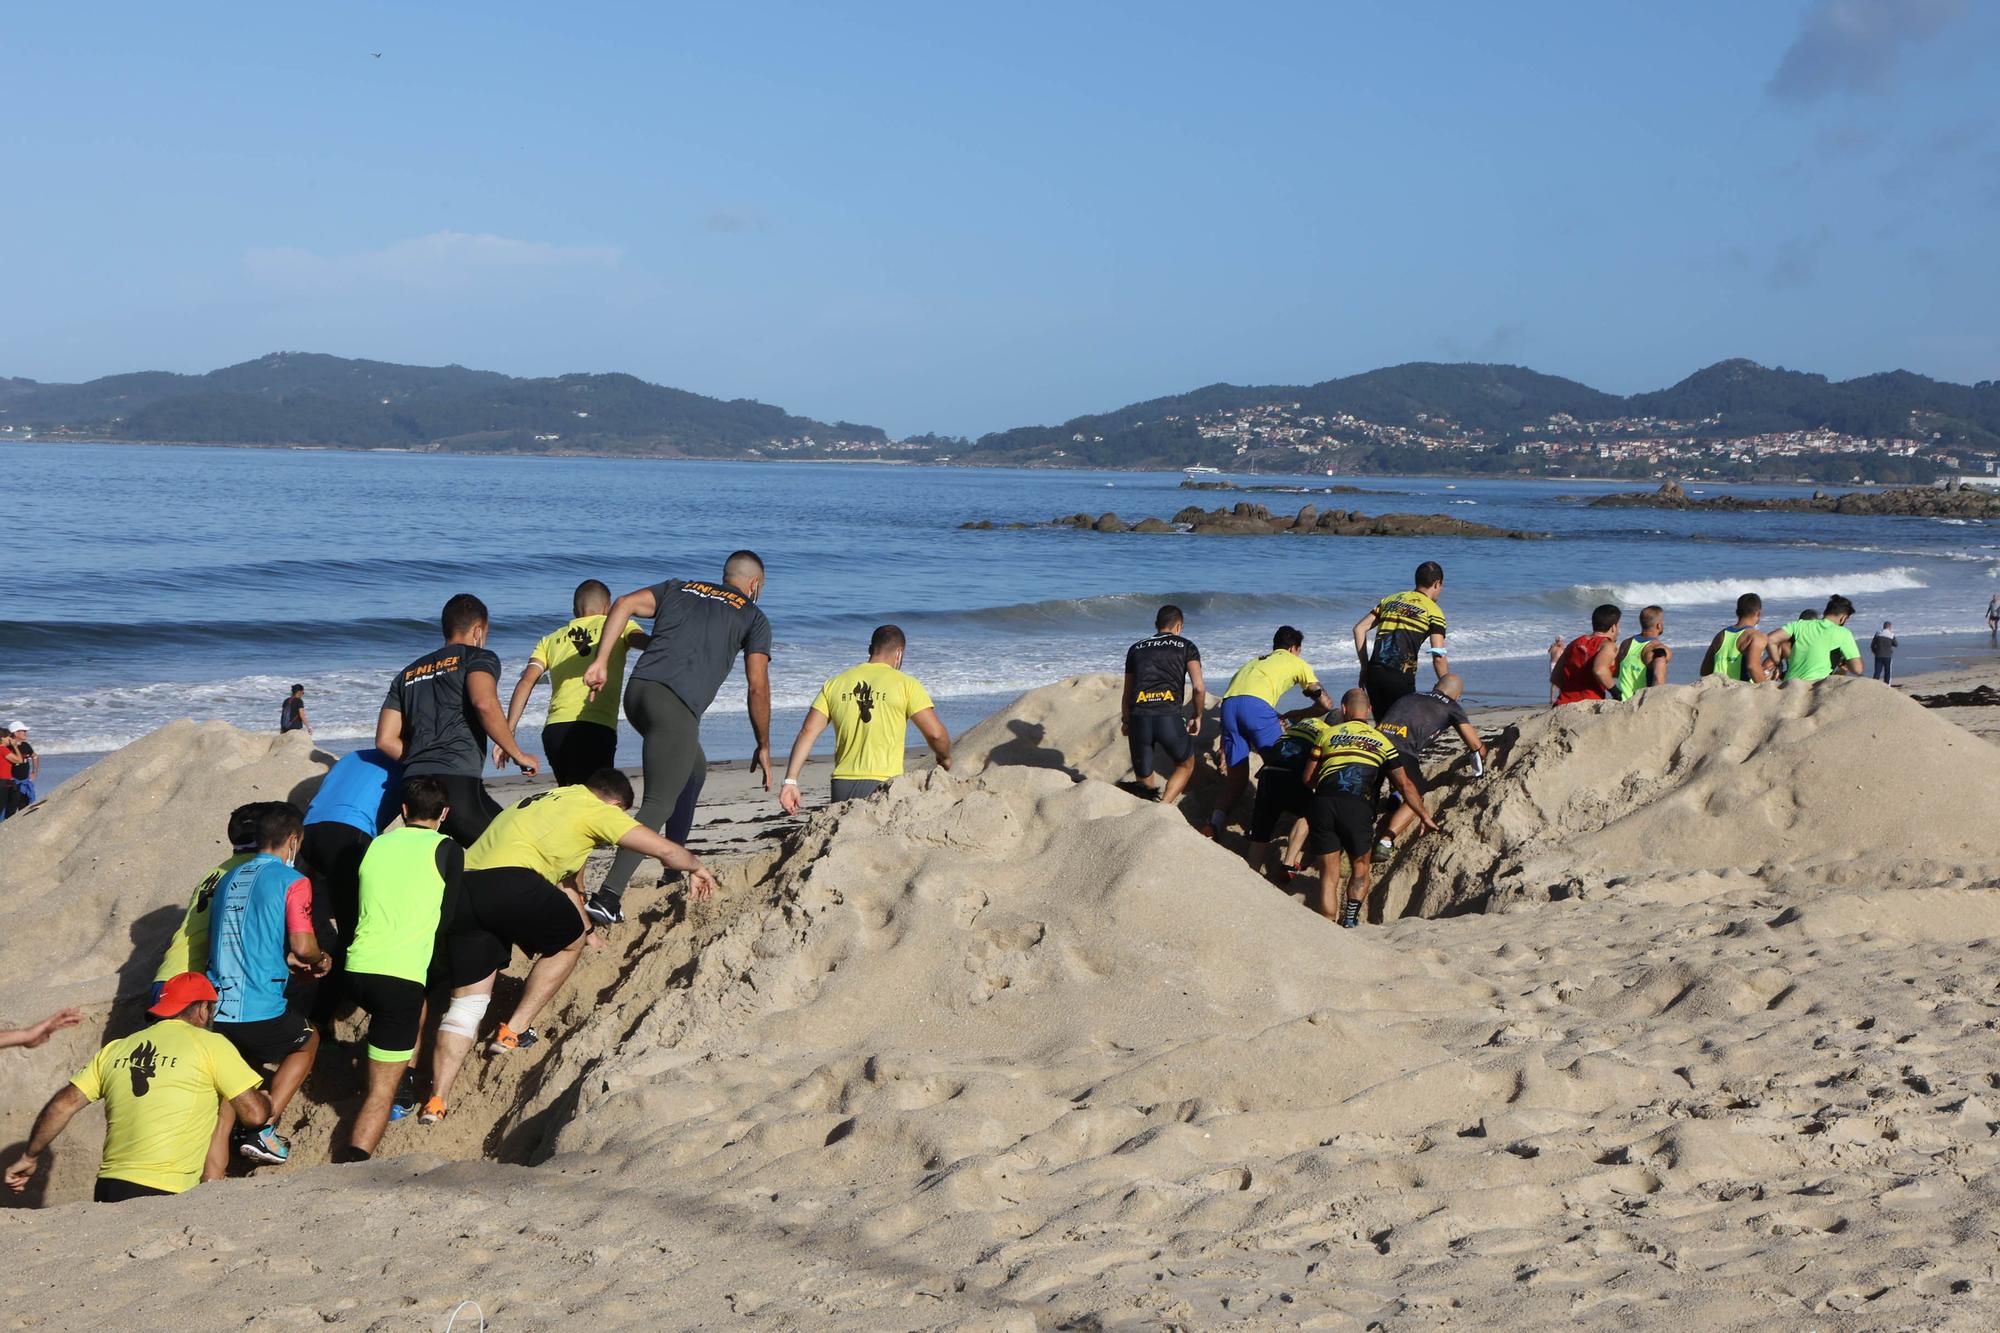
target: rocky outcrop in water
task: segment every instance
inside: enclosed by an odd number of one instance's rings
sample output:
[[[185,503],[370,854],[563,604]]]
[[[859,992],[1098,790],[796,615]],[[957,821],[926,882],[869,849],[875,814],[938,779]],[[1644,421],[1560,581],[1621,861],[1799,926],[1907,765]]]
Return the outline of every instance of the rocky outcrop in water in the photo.
[[[1362,512],[1305,505],[1295,515],[1275,514],[1266,506],[1246,501],[1227,508],[1206,510],[1191,506],[1176,513],[1170,522],[1152,517],[1130,525],[1115,514],[1092,515],[1080,513],[1055,519],[1053,524],[1087,531],[1157,533],[1184,531],[1199,535],[1436,536],[1476,538],[1543,539],[1550,534],[1506,529],[1436,514],[1386,514],[1373,517]]]
[[[2000,495],[1972,488],[1904,488],[1849,493],[1836,496],[1817,490],[1811,497],[1754,499],[1728,495],[1706,498],[1691,498],[1680,484],[1668,480],[1655,491],[1606,495],[1589,500],[1590,507],[1615,508],[1627,507],[1734,512],[1809,512],[1869,516],[2000,518]]]

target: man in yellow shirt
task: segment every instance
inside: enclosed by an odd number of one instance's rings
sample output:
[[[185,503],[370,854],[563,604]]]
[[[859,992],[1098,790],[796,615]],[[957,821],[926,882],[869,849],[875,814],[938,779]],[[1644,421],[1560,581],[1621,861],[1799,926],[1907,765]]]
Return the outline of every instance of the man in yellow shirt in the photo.
[[[260,1079],[227,1039],[208,1030],[216,1008],[217,992],[205,975],[189,971],[169,979],[149,1013],[162,1021],[108,1045],[42,1108],[23,1152],[5,1169],[5,1183],[12,1192],[24,1193],[39,1168],[39,1160],[78,1112],[92,1101],[105,1101],[107,1129],[94,1198],[100,1204],[183,1192],[202,1180],[216,1178],[221,1171],[206,1171],[223,1101],[230,1103],[242,1124],[261,1124],[270,1118],[269,1101],[257,1087]]]
[[[780,792],[780,802],[787,813],[796,815],[800,807],[799,777],[819,736],[831,721],[835,732],[836,758],[831,793],[834,802],[865,798],[905,771],[906,724],[914,724],[936,756],[939,768],[950,770],[950,737],[922,683],[900,669],[906,653],[906,635],[895,624],[878,627],[871,636],[868,661],[828,680],[812,703],[796,738]]]
[[[445,1116],[450,1090],[477,1036],[497,975],[509,964],[514,947],[536,956],[514,1011],[487,1046],[491,1055],[518,1051],[536,1044],[532,1023],[573,971],[589,928],[579,878],[586,859],[593,849],[614,846],[648,856],[687,876],[692,898],[704,901],[716,890],[713,877],[696,855],[638,823],[627,812],[635,802],[631,781],[620,771],[606,767],[585,783],[542,791],[501,812],[465,856],[459,906],[440,944],[445,979],[453,996],[439,1025],[434,1054],[434,1093],[419,1114],[421,1123],[434,1124]]]
[[[614,766],[622,682],[629,648],[645,648],[651,637],[629,621],[607,659],[607,685],[593,696],[582,676],[595,658],[610,607],[610,593],[606,584],[591,578],[578,585],[573,595],[573,619],[538,642],[514,689],[508,708],[509,729],[517,729],[536,685],[546,675],[552,692],[542,732],[544,750],[558,786],[582,784],[599,769]],[[496,744],[493,759],[496,769],[505,767],[506,753]]]
[[[1210,817],[1206,835],[1213,837],[1221,832],[1248,785],[1250,755],[1262,755],[1278,742],[1286,723],[1326,711],[1325,694],[1312,668],[1302,659],[1303,632],[1287,624],[1274,633],[1272,651],[1247,663],[1234,674],[1226,691],[1220,713],[1221,746],[1226,778],[1224,795]],[[1312,703],[1308,708],[1280,716],[1275,708],[1279,700],[1294,687],[1300,689]]]

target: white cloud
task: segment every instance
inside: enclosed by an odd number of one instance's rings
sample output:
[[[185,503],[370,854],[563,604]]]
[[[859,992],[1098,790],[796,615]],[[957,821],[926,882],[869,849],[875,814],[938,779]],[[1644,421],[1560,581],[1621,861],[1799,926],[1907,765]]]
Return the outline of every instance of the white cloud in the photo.
[[[252,278],[269,287],[291,291],[325,291],[357,287],[384,287],[441,292],[486,283],[516,281],[539,275],[618,267],[624,255],[619,247],[595,244],[559,244],[453,231],[441,231],[395,242],[378,249],[330,255],[292,246],[257,248],[246,253],[244,263]]]

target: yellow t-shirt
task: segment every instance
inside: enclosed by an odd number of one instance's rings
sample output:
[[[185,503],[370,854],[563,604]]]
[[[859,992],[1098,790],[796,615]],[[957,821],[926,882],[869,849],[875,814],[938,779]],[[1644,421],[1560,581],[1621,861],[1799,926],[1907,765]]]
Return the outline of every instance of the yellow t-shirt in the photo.
[[[639,824],[626,813],[607,803],[582,785],[557,788],[530,796],[498,815],[465,856],[466,871],[519,866],[534,869],[555,885],[580,868],[593,848],[611,846]]]
[[[256,852],[237,852],[210,872],[197,887],[181,922],[172,938],[154,980],[159,983],[185,972],[206,972],[208,963],[210,930],[210,910],[215,890],[225,876],[255,856]]]
[[[935,706],[921,682],[886,663],[864,663],[827,680],[810,707],[831,720],[836,737],[836,762],[833,777],[840,780],[887,781],[905,772],[906,725],[910,716]]]
[[[137,1033],[107,1044],[71,1082],[89,1099],[106,1103],[107,1129],[99,1176],[177,1193],[198,1183],[218,1117],[219,1104],[257,1086],[261,1080],[226,1038],[177,1019],[164,1019]]]
[[[576,618],[539,641],[529,659],[545,668],[552,692],[545,722],[548,726],[581,720],[611,727],[617,726],[624,670],[631,637],[643,633],[639,625],[630,621],[607,661],[608,680],[592,701],[582,676],[595,657],[607,617],[601,614]]]
[[[1280,649],[1246,663],[1232,678],[1224,697],[1256,697],[1275,707],[1279,699],[1292,688],[1320,684],[1313,670],[1297,653]]]

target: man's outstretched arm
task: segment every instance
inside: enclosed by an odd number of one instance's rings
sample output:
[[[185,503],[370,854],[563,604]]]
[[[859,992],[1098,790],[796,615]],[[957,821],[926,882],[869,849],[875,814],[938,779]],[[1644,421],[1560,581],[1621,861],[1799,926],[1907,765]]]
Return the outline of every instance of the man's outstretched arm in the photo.
[[[38,1023],[24,1029],[0,1030],[0,1049],[15,1047],[36,1048],[45,1043],[54,1032],[74,1026],[81,1022],[81,1012],[74,1008],[65,1008],[50,1015]]]
[[[4,1178],[6,1187],[14,1193],[24,1193],[39,1168],[39,1159],[61,1134],[76,1114],[88,1104],[88,1098],[72,1083],[67,1084],[49,1099],[37,1117],[29,1139],[22,1152],[6,1169]]]

